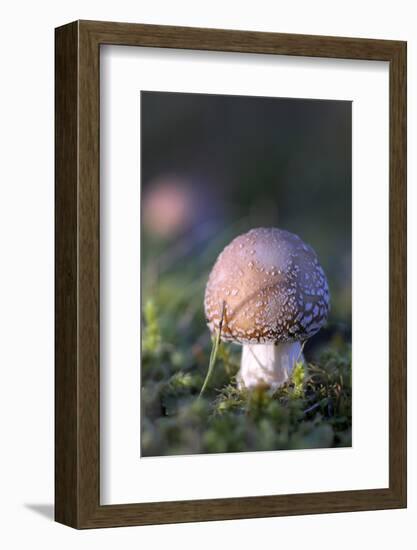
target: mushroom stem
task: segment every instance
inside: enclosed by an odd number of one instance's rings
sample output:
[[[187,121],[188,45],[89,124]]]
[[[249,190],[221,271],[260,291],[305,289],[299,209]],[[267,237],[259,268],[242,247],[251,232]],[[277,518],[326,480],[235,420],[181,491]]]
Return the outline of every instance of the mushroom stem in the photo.
[[[262,385],[266,385],[273,389],[275,389],[284,384],[289,378],[296,362],[300,361],[304,362],[302,351],[302,344],[298,341],[293,342],[273,344],[257,344],[253,345],[247,344],[243,346],[241,362],[241,367],[238,376],[238,385],[241,389],[245,387],[249,389]]]

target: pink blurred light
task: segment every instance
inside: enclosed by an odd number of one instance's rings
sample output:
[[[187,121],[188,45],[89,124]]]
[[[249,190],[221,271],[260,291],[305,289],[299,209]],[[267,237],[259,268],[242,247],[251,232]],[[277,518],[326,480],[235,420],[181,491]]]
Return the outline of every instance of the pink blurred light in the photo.
[[[147,185],[148,189],[143,200],[143,222],[148,231],[164,238],[173,236],[185,230],[192,223],[193,215],[193,195],[190,184],[187,180],[174,176],[164,176],[151,181]]]

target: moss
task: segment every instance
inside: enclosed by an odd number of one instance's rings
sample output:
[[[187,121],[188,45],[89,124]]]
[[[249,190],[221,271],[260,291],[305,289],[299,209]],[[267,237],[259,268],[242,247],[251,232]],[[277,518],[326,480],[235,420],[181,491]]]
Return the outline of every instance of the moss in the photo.
[[[143,456],[299,449],[351,446],[351,347],[339,339],[328,344],[316,358],[305,365],[298,363],[289,382],[274,392],[265,387],[250,391],[237,389],[235,378],[238,369],[240,349],[229,344],[219,343],[215,368],[204,396],[198,397],[205,377],[211,351],[209,335],[204,333],[204,339],[196,337],[193,343],[183,339],[181,346],[168,343],[162,337],[155,303],[145,307],[142,353],[141,407],[142,411],[141,444]]]
[[[145,327],[143,340],[142,343],[142,349],[145,354],[147,353],[151,354],[157,352],[159,348],[161,342],[161,338],[159,326],[157,316],[157,312],[155,302],[152,300],[148,300],[144,307],[144,316],[145,322],[144,327]]]

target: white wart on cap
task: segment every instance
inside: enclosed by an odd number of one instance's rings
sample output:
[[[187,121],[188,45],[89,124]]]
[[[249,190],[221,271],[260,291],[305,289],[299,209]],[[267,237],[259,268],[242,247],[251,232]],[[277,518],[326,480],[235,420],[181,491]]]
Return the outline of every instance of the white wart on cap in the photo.
[[[322,327],[328,316],[330,299],[327,279],[314,251],[295,234],[276,228],[257,228],[235,238],[220,254],[210,274],[206,288],[204,305],[208,326],[212,332],[219,330],[223,310],[221,339],[244,344],[239,382],[241,386],[251,387],[262,383],[276,388],[288,379],[295,362],[301,354],[301,343],[311,337]],[[252,363],[258,364],[259,369],[254,369]],[[266,344],[275,348],[264,349]],[[280,360],[281,352],[286,352]],[[250,376],[246,372],[249,365]]]

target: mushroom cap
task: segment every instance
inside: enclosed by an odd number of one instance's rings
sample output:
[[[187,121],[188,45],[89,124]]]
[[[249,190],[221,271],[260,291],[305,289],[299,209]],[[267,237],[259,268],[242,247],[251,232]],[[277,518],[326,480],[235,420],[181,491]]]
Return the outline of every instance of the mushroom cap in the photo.
[[[206,287],[204,305],[208,325],[211,331],[218,331],[223,312],[221,339],[244,344],[290,342],[297,340],[306,340],[316,333],[326,321],[330,305],[330,298],[327,280],[313,249],[294,234],[277,228],[256,228],[235,238],[219,255],[211,272]]]

